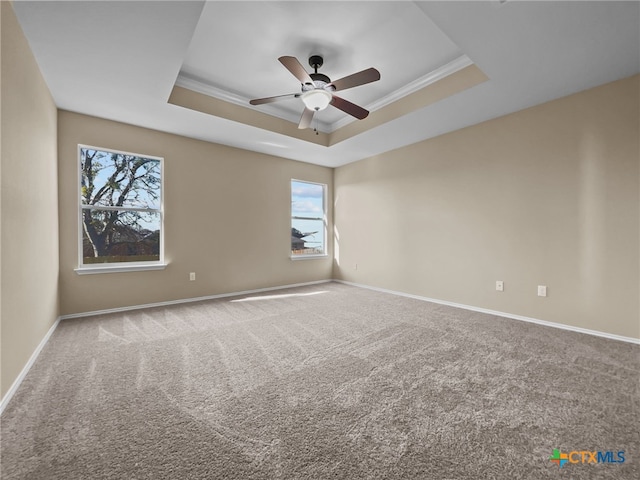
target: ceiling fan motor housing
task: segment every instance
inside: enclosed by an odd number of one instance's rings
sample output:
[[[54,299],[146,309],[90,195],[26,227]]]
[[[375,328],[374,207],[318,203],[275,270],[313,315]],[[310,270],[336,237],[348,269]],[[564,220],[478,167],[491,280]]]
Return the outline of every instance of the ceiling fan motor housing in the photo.
[[[318,55],[312,55],[309,59],[309,65],[314,69],[314,73],[310,73],[309,75],[313,81],[313,84],[307,83],[303,84],[302,87],[303,92],[305,92],[314,89],[324,89],[329,91],[333,91],[336,89],[332,86],[327,88],[325,87],[331,83],[331,79],[326,75],[317,72],[318,68],[320,68],[323,64],[323,58]]]
[[[309,76],[313,79],[313,84],[308,83],[302,84],[302,90],[306,91],[314,89],[323,89],[332,91],[336,89],[332,86],[326,87],[331,83],[331,79],[327,76],[323,74],[319,73],[310,73]]]

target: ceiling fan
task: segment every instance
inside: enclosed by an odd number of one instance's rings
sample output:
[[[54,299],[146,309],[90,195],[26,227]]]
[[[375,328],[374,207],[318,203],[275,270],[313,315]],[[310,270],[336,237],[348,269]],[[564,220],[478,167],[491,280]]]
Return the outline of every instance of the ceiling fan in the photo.
[[[275,102],[291,98],[301,98],[305,106],[298,128],[305,129],[310,128],[315,112],[324,110],[329,104],[360,120],[368,117],[369,111],[334,94],[333,92],[344,90],[376,81],[380,79],[380,73],[374,68],[370,68],[334,81],[322,73],[318,73],[318,69],[323,65],[323,58],[318,55],[314,55],[309,58],[309,65],[314,69],[314,73],[309,74],[298,60],[291,56],[283,56],[278,59],[301,83],[301,93],[295,93],[251,100],[250,105],[258,105]]]

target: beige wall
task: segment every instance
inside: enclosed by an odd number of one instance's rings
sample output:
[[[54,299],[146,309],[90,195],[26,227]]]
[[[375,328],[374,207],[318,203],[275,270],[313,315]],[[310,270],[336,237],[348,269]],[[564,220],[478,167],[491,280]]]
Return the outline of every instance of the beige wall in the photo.
[[[275,286],[330,279],[332,272],[332,258],[292,261],[290,257],[290,180],[294,178],[327,184],[329,196],[332,190],[332,169],[246,151],[60,110],[58,120],[59,135],[60,285],[62,315]],[[77,275],[73,269],[77,267],[78,197],[78,166],[77,147],[79,143],[164,158],[165,256],[170,265],[162,271]],[[189,272],[196,272],[196,282],[189,282]]]
[[[1,18],[1,213],[0,221],[1,229],[0,253],[1,265],[1,392],[3,397],[58,316],[58,248],[56,142],[56,108],[9,2],[0,2]]]
[[[334,179],[336,245],[335,277],[353,282],[640,339],[639,282],[639,158],[639,76],[635,76],[336,169]],[[548,286],[548,298],[537,297],[537,285]],[[505,292],[495,292],[495,280],[504,280]]]

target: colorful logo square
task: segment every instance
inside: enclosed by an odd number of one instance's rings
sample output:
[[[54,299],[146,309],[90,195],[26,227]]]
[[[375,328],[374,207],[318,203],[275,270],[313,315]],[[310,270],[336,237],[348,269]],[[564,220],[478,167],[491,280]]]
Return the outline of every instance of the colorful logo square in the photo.
[[[564,453],[563,453],[558,449],[554,449],[553,451],[553,455],[548,458],[552,461],[551,462],[558,464],[561,469],[564,465],[564,464],[568,462],[568,454]]]

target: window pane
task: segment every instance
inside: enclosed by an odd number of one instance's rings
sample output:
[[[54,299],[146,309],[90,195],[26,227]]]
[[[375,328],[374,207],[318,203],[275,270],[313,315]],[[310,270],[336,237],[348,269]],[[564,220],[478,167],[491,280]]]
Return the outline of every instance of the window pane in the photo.
[[[161,218],[158,212],[140,212],[91,209],[82,209],[82,231],[83,264],[122,262],[160,261],[160,232]]]
[[[133,155],[81,148],[80,152],[81,168],[81,201],[83,205],[110,206],[160,209],[161,179],[161,168],[160,161]]]
[[[306,220],[292,219],[292,224],[291,247],[293,255],[316,254],[324,254],[325,250],[324,239],[325,239],[324,224],[324,220]]]
[[[323,185],[303,182],[291,181],[292,195],[292,216],[297,216],[318,218],[322,219],[324,215],[324,198],[323,200],[324,190]]]

